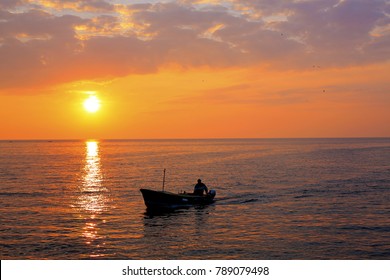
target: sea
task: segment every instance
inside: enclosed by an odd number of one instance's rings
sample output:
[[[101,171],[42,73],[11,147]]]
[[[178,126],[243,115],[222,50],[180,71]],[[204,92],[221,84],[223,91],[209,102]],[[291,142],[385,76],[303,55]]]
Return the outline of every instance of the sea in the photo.
[[[346,139],[226,139],[174,140],[0,141],[0,259],[11,259],[65,260],[94,259],[146,260],[150,259],[179,260],[183,259],[206,260],[250,259],[255,260],[301,260],[390,259],[390,138],[350,138]],[[164,169],[166,169],[164,189],[171,192],[191,191],[199,178],[210,188],[216,191],[216,202],[210,205],[167,212],[149,212],[145,207],[140,188],[162,190]]]

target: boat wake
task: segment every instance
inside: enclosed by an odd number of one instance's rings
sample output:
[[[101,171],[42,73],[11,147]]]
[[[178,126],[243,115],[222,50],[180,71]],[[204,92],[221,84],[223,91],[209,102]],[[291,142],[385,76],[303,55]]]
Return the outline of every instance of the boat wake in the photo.
[[[253,195],[251,194],[243,194],[245,195],[241,195],[226,197],[217,198],[216,201],[218,204],[219,205],[235,205],[240,204],[253,203],[258,201],[262,199],[258,197],[253,197]]]

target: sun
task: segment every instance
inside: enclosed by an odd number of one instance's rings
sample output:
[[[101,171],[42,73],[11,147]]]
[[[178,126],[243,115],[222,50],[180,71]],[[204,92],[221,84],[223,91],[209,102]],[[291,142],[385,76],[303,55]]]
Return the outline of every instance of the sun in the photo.
[[[95,96],[91,96],[85,100],[83,104],[86,111],[90,113],[94,113],[98,111],[100,108],[100,100]]]

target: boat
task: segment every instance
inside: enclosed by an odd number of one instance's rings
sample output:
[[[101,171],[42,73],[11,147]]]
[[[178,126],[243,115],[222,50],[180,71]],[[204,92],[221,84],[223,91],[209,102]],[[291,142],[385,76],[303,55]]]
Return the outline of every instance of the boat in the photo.
[[[194,206],[201,205],[205,205],[212,204],[216,195],[216,190],[210,190],[207,195],[195,195],[192,193],[178,193],[178,194],[166,191],[158,191],[147,189],[140,189],[141,193],[142,193],[145,204],[148,209],[155,209],[172,210],[182,208],[188,208]]]

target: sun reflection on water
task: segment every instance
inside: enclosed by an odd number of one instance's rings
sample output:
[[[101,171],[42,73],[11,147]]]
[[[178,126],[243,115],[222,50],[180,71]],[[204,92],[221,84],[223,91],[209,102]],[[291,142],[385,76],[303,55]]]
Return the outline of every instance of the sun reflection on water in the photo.
[[[80,210],[81,217],[86,221],[82,229],[82,236],[86,239],[85,243],[91,245],[95,245],[99,248],[102,242],[95,242],[105,237],[100,233],[101,222],[102,223],[106,222],[100,215],[107,209],[108,197],[108,191],[103,184],[103,177],[101,169],[99,146],[99,142],[95,141],[88,141],[84,144],[86,145],[84,172],[82,183],[80,185],[80,194],[78,198],[78,206]],[[96,256],[95,251],[93,256]]]

